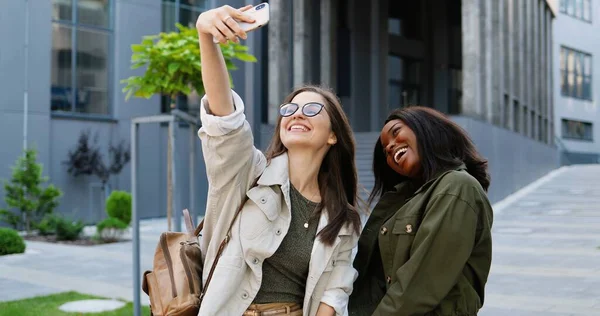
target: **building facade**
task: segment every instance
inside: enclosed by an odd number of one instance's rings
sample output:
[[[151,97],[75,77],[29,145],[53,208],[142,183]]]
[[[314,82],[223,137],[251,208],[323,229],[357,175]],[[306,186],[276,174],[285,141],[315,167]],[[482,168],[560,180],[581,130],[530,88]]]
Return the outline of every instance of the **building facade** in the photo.
[[[303,83],[322,83],[334,88],[340,97],[356,134],[360,180],[367,191],[373,185],[370,170],[372,148],[385,118],[392,109],[411,104],[428,105],[449,114],[470,133],[483,155],[489,159],[492,174],[491,199],[496,201],[558,166],[558,151],[555,145],[553,62],[553,25],[558,6],[547,0],[440,0],[406,1],[281,0],[270,1],[271,20],[268,26],[252,33],[246,43],[259,62],[242,64],[233,74],[235,89],[247,102],[247,117],[253,128],[257,147],[265,149],[271,135],[279,104],[292,88]],[[45,175],[65,192],[58,211],[69,216],[94,222],[104,218],[101,187],[97,177],[70,177],[63,163],[83,130],[97,135],[98,144],[108,156],[108,145],[129,140],[131,118],[167,113],[166,101],[159,97],[125,100],[120,81],[142,70],[130,70],[131,44],[139,43],[143,36],[172,30],[175,22],[192,25],[201,11],[224,4],[240,7],[257,1],[230,0],[30,0],[26,1],[3,1],[0,5],[0,42],[12,44],[0,46],[0,141],[0,179],[10,177],[10,168],[25,146],[37,148]],[[145,124],[140,127],[138,177],[141,217],[166,216],[167,133],[165,125]],[[189,205],[190,196],[195,196],[197,213],[202,213],[207,187],[200,148],[196,145],[197,169],[190,175],[188,155],[190,128],[181,123],[178,127],[177,186],[182,189],[175,193],[182,207]],[[109,180],[111,189],[130,190],[131,176],[129,163],[119,174]],[[197,115],[200,97],[190,96],[177,101],[181,109]],[[194,192],[189,192],[187,184],[191,176],[199,180]]]
[[[595,75],[599,73],[600,65],[594,64],[594,59],[600,52],[598,20],[600,19],[599,2],[590,0],[572,1],[560,0],[559,7],[559,18],[556,22],[555,42],[553,47],[556,58],[553,64],[553,71],[556,79],[554,84],[556,135],[562,164],[593,163],[598,163],[600,158],[600,144],[598,140],[600,136],[598,128],[600,121],[600,110],[597,105],[595,91],[600,91],[600,82],[594,81]]]

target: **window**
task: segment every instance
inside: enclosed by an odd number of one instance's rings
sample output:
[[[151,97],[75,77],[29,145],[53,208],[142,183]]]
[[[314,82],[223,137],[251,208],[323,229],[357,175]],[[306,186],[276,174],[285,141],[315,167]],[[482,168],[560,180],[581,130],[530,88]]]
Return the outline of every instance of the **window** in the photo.
[[[52,43],[51,66],[51,108],[52,112],[79,113],[105,115],[110,115],[110,54],[113,34],[111,16],[113,0],[52,0],[53,7],[52,14]]]
[[[389,89],[389,103],[388,105],[390,110],[395,109],[399,107],[418,104],[420,102],[421,62],[393,55],[388,55]]]
[[[165,32],[173,32],[177,31],[176,22],[188,27],[194,27],[197,19],[200,14],[207,9],[208,4],[208,0],[162,0],[162,30]],[[200,97],[195,92],[187,96],[180,96],[176,101],[176,105],[178,109],[185,111],[193,115],[199,115]],[[170,105],[169,98],[164,95],[161,100],[161,113],[168,113]]]
[[[576,121],[574,120],[562,119],[562,137],[566,139],[573,139],[578,140],[593,141],[593,124],[588,122]]]
[[[590,54],[581,52],[565,47],[561,47],[560,54],[560,66],[561,76],[560,80],[561,88],[561,95],[586,100],[592,100],[592,95],[591,80],[592,58]]]
[[[578,19],[591,23],[591,15],[592,11],[591,4],[591,0],[560,0],[560,12]]]

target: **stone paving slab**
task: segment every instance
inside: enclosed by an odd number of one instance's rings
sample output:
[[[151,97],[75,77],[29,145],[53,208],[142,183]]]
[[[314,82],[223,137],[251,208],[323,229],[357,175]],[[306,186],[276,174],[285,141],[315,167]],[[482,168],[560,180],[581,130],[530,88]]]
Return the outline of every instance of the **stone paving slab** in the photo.
[[[600,315],[600,203],[600,165],[564,167],[494,205],[493,245],[494,249],[491,274],[487,285],[485,306],[479,314],[484,316],[525,315]],[[26,254],[0,257],[0,301],[10,300],[71,290],[105,297],[132,300],[133,291],[132,276],[132,242],[125,242],[93,246],[74,246],[28,241]],[[142,271],[151,268],[152,260],[159,234],[167,228],[166,218],[140,221],[140,243]],[[146,295],[142,293],[142,304],[149,304]],[[87,228],[86,233],[93,234],[93,228]]]

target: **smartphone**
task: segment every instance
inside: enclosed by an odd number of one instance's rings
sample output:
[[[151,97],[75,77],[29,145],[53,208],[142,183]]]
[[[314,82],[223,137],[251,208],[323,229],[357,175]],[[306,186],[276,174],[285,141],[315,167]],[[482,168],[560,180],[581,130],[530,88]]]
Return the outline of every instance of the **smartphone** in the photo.
[[[251,15],[255,19],[255,23],[249,23],[236,21],[239,25],[241,29],[247,33],[254,30],[260,28],[268,23],[270,18],[270,9],[268,3],[264,2],[264,3],[259,4],[248,10],[244,13]],[[217,39],[213,37],[214,43],[219,43]]]

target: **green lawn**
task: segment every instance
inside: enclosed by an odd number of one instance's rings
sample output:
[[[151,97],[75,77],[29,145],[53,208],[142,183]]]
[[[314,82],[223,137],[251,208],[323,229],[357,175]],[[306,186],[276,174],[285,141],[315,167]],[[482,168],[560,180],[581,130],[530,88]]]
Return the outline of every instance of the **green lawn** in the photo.
[[[97,299],[101,297],[82,294],[75,292],[66,292],[52,295],[36,297],[22,300],[5,302],[0,302],[0,316],[36,316],[40,315],[51,316],[76,315],[84,315],[80,313],[66,313],[58,309],[62,304],[73,301],[87,299]],[[90,313],[85,315],[126,316],[133,316],[133,305],[130,301],[122,308],[114,311],[99,313]],[[150,315],[149,307],[142,306],[142,315]]]

